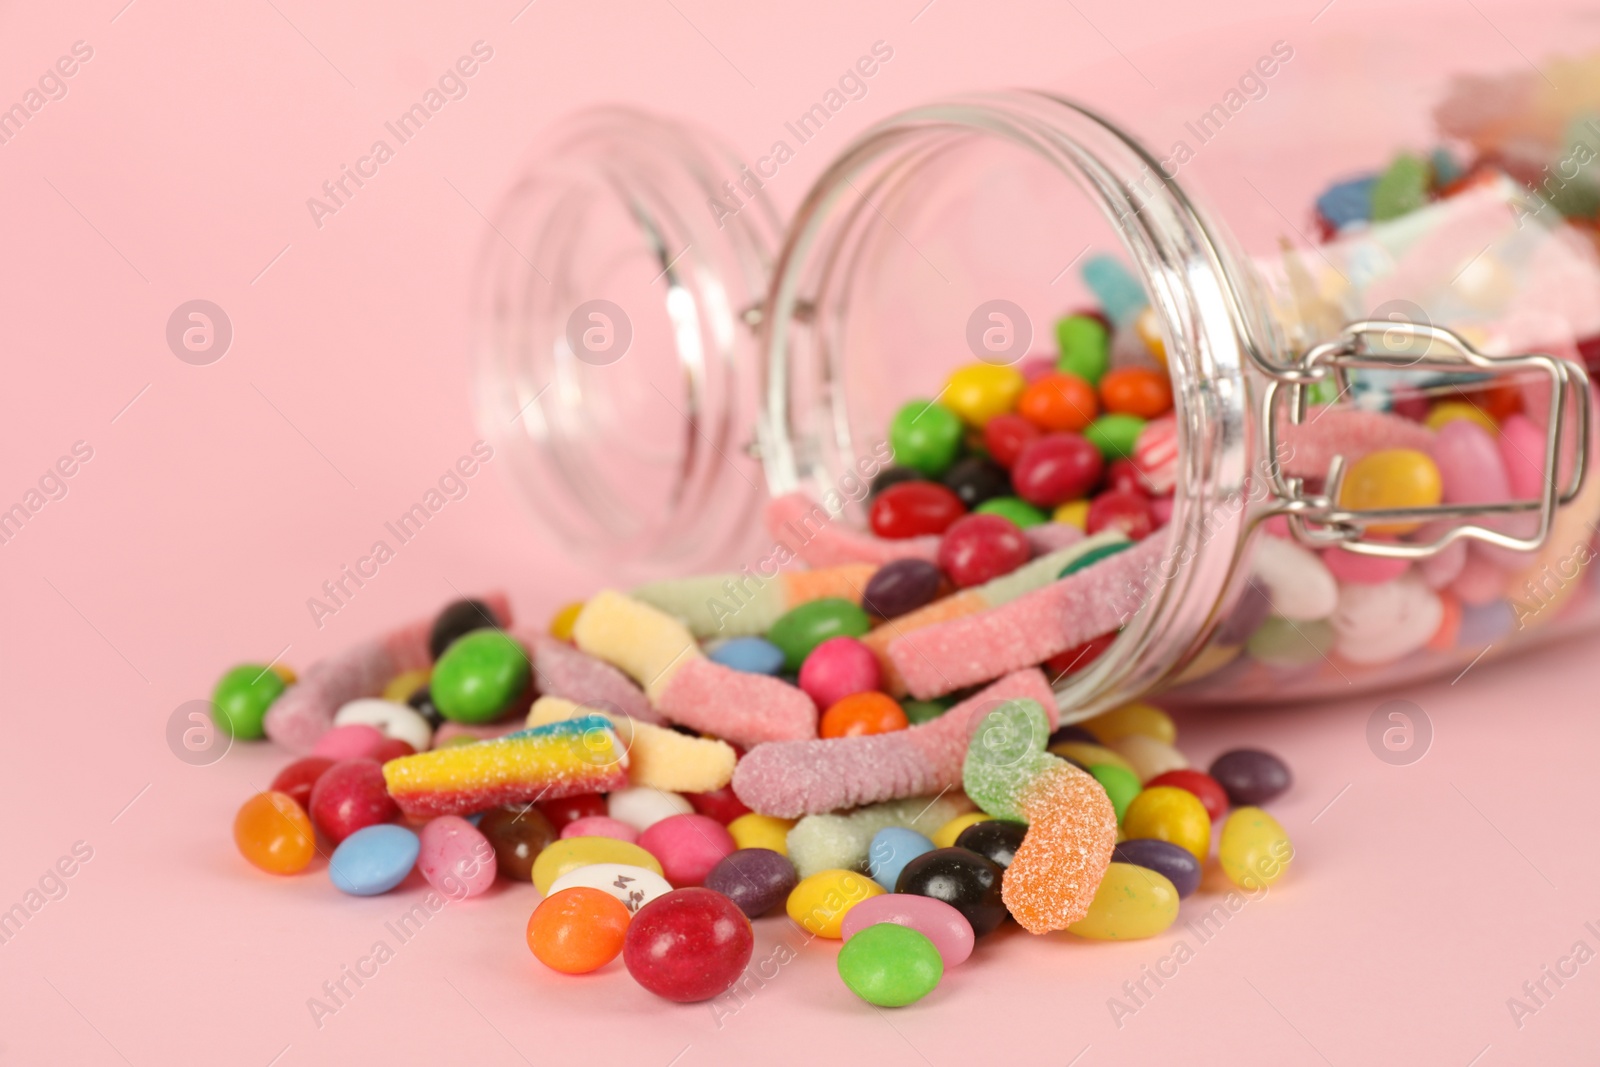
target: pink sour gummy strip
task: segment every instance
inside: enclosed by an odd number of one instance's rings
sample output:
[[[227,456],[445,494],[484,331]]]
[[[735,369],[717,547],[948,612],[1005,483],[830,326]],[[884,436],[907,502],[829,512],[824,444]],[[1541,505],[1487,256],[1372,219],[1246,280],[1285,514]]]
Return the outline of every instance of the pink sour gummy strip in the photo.
[[[765,519],[769,535],[809,566],[815,568],[833,567],[853,563],[883,564],[908,558],[935,562],[940,541],[939,536],[926,536],[895,540],[881,539],[866,531],[850,529],[804,493],[796,492],[772,500],[766,507]]]
[[[769,676],[739,671],[697,655],[679,665],[657,700],[659,713],[671,721],[740,745],[754,745],[766,742],[810,739],[816,736],[817,708],[805,691]]]
[[[639,722],[662,725],[664,719],[651,705],[645,694],[625,673],[613,666],[541,631],[519,631],[514,634],[528,651],[534,674],[535,685],[541,695],[560,697],[575,703],[618,712]]]

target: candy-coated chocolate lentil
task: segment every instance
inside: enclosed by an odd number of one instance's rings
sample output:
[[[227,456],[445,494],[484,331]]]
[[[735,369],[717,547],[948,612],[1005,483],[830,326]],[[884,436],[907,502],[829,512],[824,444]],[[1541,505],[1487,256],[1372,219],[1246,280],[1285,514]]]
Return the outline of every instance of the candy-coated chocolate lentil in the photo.
[[[341,761],[356,759],[375,759],[377,751],[384,739],[383,734],[375,727],[361,722],[334,726],[318,737],[311,754]]]
[[[926,477],[938,477],[951,465],[960,450],[964,431],[960,417],[940,403],[919,399],[909,401],[899,409],[889,425],[889,441],[896,465],[913,469]]]
[[[1102,545],[1082,553],[1060,571],[1058,577],[1066,577],[1104,559],[1131,548],[1134,542],[1129,540]]]
[[[1085,531],[1092,535],[1108,530],[1118,530],[1132,542],[1140,541],[1155,530],[1154,516],[1148,498],[1140,493],[1128,490],[1112,490],[1098,494],[1091,502],[1086,520]]]
[[[1007,820],[995,819],[974,824],[962,831],[956,840],[955,847],[966,849],[988,859],[1002,870],[1009,867],[1027,832],[1027,825]]]
[[[848,636],[836,636],[823,641],[808,654],[798,673],[798,685],[818,707],[829,707],[851,695],[878,690],[881,679],[881,666],[875,653],[858,639]]]
[[[685,814],[672,816],[655,822],[640,834],[637,844],[660,860],[664,877],[676,888],[700,885],[713,868],[738,847],[722,823],[703,815]]]
[[[1168,714],[1156,706],[1141,702],[1131,702],[1083,721],[1080,725],[1097,738],[1101,744],[1108,744],[1133,734],[1143,734],[1170,745],[1176,743],[1176,725]]]
[[[1109,361],[1109,336],[1106,326],[1100,319],[1084,314],[1075,314],[1059,319],[1056,325],[1056,336],[1059,352],[1056,366],[1060,372],[1073,375],[1093,385],[1099,381],[1106,371]]]
[[[1028,561],[1031,552],[1028,540],[1016,524],[1000,516],[989,514],[963,516],[951,525],[940,542],[937,558],[938,564],[957,588],[969,588],[1010,573]]]
[[[1167,841],[1151,838],[1138,838],[1121,841],[1114,849],[1112,859],[1116,862],[1132,864],[1158,872],[1172,883],[1180,898],[1187,898],[1198,889],[1202,876],[1201,862],[1186,849]]]
[[[537,804],[537,808],[546,818],[553,834],[558,832],[571,822],[587,816],[609,814],[609,807],[606,797],[599,794],[581,794],[559,799],[542,801]],[[512,810],[521,811],[520,807]]]
[[[785,658],[782,650],[764,638],[753,636],[744,636],[725,641],[708,652],[708,658],[732,669],[754,674],[777,675],[784,667]]]
[[[1051,521],[1074,526],[1080,529],[1086,528],[1090,502],[1086,500],[1075,500],[1059,505],[1051,515]]]
[[[1007,469],[990,458],[982,456],[970,456],[957,461],[942,476],[942,483],[956,495],[965,507],[972,509],[987,501],[1010,493],[1010,479]]]
[[[1081,431],[1099,414],[1099,404],[1094,387],[1082,378],[1072,374],[1054,373],[1041,378],[1027,386],[1019,399],[1016,411],[1043,432]]]
[[[1242,888],[1253,889],[1272,884],[1282,877],[1294,855],[1293,846],[1284,828],[1268,813],[1258,807],[1246,806],[1232,812],[1223,826],[1219,844],[1219,861],[1228,879]]]
[[[934,943],[917,930],[894,923],[880,923],[860,931],[847,941],[838,956],[837,965],[840,976],[847,987],[865,1002],[881,1007],[900,1007],[916,1002],[936,988],[943,974],[943,961]]]
[[[557,839],[557,833],[541,808],[529,806],[525,808],[496,808],[483,813],[476,826],[494,848],[498,870],[507,879],[516,882],[531,881],[534,862],[541,852]]]
[[[1159,786],[1145,788],[1130,804],[1122,821],[1123,829],[1129,838],[1156,838],[1174,843],[1190,851],[1199,860],[1203,862],[1209,851],[1211,825],[1205,807],[1194,794],[1176,787]]]
[[[1008,470],[1013,466],[1024,447],[1041,434],[1037,426],[1019,414],[1003,414],[991,419],[984,427],[983,436],[985,447],[993,461]]]
[[[269,873],[280,874],[297,873],[309,865],[315,853],[315,839],[311,822],[299,804],[284,792],[270,791],[253,795],[237,812],[233,825],[234,841],[243,857],[254,866]]]
[[[869,510],[869,522],[874,533],[881,538],[895,540],[942,533],[968,510],[955,493],[939,483],[927,481],[908,481],[891,486],[875,497]]]
[[[1426,453],[1413,449],[1396,448],[1371,452],[1349,465],[1340,488],[1338,506],[1353,511],[1421,507],[1439,504],[1443,489],[1439,468]],[[1418,522],[1391,522],[1368,525],[1367,532],[1378,534],[1402,534],[1417,529]]]
[[[1150,491],[1137,464],[1131,459],[1120,458],[1111,462],[1107,467],[1104,480],[1104,490],[1114,492],[1128,492],[1147,497]]]
[[[1256,806],[1271,800],[1287,790],[1292,783],[1292,774],[1282,760],[1268,752],[1251,749],[1237,749],[1224,753],[1215,759],[1209,769],[1210,776],[1219,783],[1235,806]]]
[[[1120,824],[1130,804],[1142,789],[1138,774],[1121,767],[1104,764],[1095,764],[1088,767],[1088,771],[1102,785],[1111,801]]]
[[[942,579],[942,575],[937,565],[929,561],[920,559],[902,559],[885,564],[875,572],[864,588],[862,603],[865,608],[881,618],[893,619],[926,605],[937,597]]]
[[[611,895],[595,888],[573,887],[546,898],[533,911],[526,928],[526,940],[535,958],[552,969],[565,974],[586,974],[598,969],[613,960],[622,952],[631,916],[626,907]]]
[[[292,762],[280,770],[269,785],[269,791],[285,794],[303,809],[309,811],[311,793],[317,779],[337,761],[321,756],[306,756]]]
[[[753,953],[754,939],[750,922],[728,897],[704,888],[678,889],[643,906],[629,924],[622,955],[629,973],[646,989],[666,999],[684,1003],[708,1000],[727,991],[743,973]]]
[[[420,845],[417,835],[405,827],[385,824],[367,826],[354,832],[340,843],[329,859],[329,876],[335,887],[348,894],[360,896],[378,895],[390,891],[404,881],[416,863]]]
[[[662,866],[652,854],[639,846],[608,837],[574,837],[555,841],[542,850],[535,859],[531,871],[531,878],[536,888],[542,893],[547,893],[555,880],[575,869],[591,864],[616,863],[642,867],[664,877]]]
[[[953,411],[967,424],[981,429],[990,419],[1013,410],[1027,383],[1017,368],[980,362],[961,367],[951,374],[941,394],[941,402]]]
[[[479,629],[456,638],[438,659],[430,683],[431,696],[439,711],[451,721],[473,724],[490,722],[506,712],[529,683],[530,667],[526,652],[515,638],[498,629]]]
[[[651,901],[672,891],[672,887],[665,878],[651,870],[634,865],[614,863],[598,863],[575,868],[552,882],[548,895],[553,897],[569,889],[583,887],[602,891],[618,900],[631,915]]]
[[[1168,929],[1178,916],[1179,895],[1173,884],[1163,875],[1152,869],[1121,862],[1112,862],[1108,867],[1084,918],[1068,927],[1069,932],[1081,937],[1098,940],[1132,940],[1152,937]]]
[[[427,683],[431,672],[428,668],[403,671],[390,680],[384,687],[382,694],[382,700],[403,704],[419,688]]]
[[[918,725],[935,720],[944,714],[948,710],[947,706],[934,701],[927,701],[907,699],[900,703],[910,725]]]
[[[811,652],[824,641],[836,636],[862,637],[872,628],[870,618],[860,606],[844,598],[822,598],[793,607],[776,621],[766,637],[784,653],[786,670],[798,671]]]
[[[682,794],[698,814],[710,817],[725,826],[742,816],[749,813],[750,809],[740,801],[729,785],[716,790],[699,793],[688,793]]]
[[[850,909],[864,900],[884,894],[885,890],[864,873],[842,869],[827,869],[800,880],[785,900],[786,912],[792,920],[814,935],[832,939],[840,938],[843,919]]]
[[[332,721],[335,727],[359,724],[369,725],[376,729],[386,738],[400,739],[408,742],[413,752],[426,750],[431,746],[433,729],[422,715],[407,704],[387,699],[362,698],[346,703],[336,713]]]
[[[1145,367],[1124,367],[1109,371],[1099,382],[1100,398],[1107,412],[1134,416],[1146,420],[1158,417],[1171,409],[1173,398],[1170,380],[1164,372]]]
[[[751,919],[760,917],[785,902],[799,881],[794,865],[783,854],[764,848],[737,850],[723,859],[705,878],[705,887],[726,895]]]
[[[211,697],[214,723],[223,734],[244,740],[255,740],[264,736],[263,721],[268,709],[287,687],[284,680],[266,665],[244,664],[230,669],[218,680]]]
[[[469,598],[455,601],[445,606],[434,619],[429,637],[429,653],[436,662],[451,644],[464,635],[485,628],[500,629],[504,624],[484,601]]]
[[[935,846],[930,839],[914,830],[902,827],[887,827],[875,833],[869,846],[867,861],[868,872],[877,883],[892,893],[903,867],[917,856],[933,850]]]
[[[1039,525],[1050,521],[1044,512],[1018,497],[1012,496],[1002,496],[986,501],[975,509],[976,514],[994,515],[1007,519],[1023,529]]]
[[[1076,434],[1059,433],[1046,435],[1026,445],[1012,470],[1012,478],[1017,495],[1029,503],[1042,507],[1053,507],[1088,493],[1100,479],[1105,463],[1100,451],[1084,437]]]
[[[1221,784],[1209,774],[1191,768],[1167,771],[1151,779],[1147,784],[1151,786],[1169,786],[1185,789],[1195,795],[1206,809],[1209,818],[1214,825],[1220,821],[1229,808],[1229,799]]]
[[[727,825],[739,850],[766,849],[787,857],[787,836],[796,821],[755,813],[739,817]]]
[[[1134,415],[1110,413],[1099,416],[1084,432],[1084,437],[1099,450],[1107,463],[1116,458],[1131,458],[1134,454],[1139,436],[1145,425],[1145,420]]]
[[[380,765],[368,759],[339,761],[319,776],[312,789],[308,812],[314,825],[331,841],[337,844],[361,829],[399,818],[399,808],[389,795]]]
[[[975,937],[983,937],[998,927],[1008,915],[1001,896],[1003,872],[992,860],[962,848],[952,847],[937,849],[912,859],[901,872],[895,891],[929,897],[943,901],[962,913],[972,927]]]
[[[864,692],[848,696],[828,707],[819,721],[818,733],[821,738],[838,738],[887,733],[908,728],[909,722],[898,701],[881,692]]]
[[[863,931],[882,923],[891,923],[912,929],[928,938],[938,952],[945,970],[958,965],[970,957],[975,941],[971,926],[959,911],[940,900],[913,894],[890,893],[861,902],[847,915],[842,926],[843,938],[847,943]]]
[[[548,629],[550,635],[558,640],[571,641],[574,625],[584,606],[585,601],[574,601],[564,605],[552,616]]]

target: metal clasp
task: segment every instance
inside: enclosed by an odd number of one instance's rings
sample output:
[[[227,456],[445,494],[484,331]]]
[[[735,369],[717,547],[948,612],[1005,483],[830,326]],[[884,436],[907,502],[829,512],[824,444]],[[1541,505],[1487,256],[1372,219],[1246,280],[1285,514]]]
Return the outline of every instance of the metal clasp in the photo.
[[[1544,354],[1505,357],[1484,355],[1451,330],[1421,323],[1365,320],[1348,324],[1336,339],[1309,348],[1297,363],[1272,370],[1262,396],[1260,413],[1267,445],[1266,474],[1278,502],[1272,512],[1285,515],[1296,539],[1311,547],[1339,546],[1357,554],[1414,560],[1429,557],[1458,540],[1469,538],[1515,550],[1536,550],[1548,537],[1558,508],[1574,500],[1585,480],[1591,432],[1588,373],[1580,363]],[[1332,457],[1321,493],[1306,492],[1303,478],[1284,475],[1279,460],[1278,408],[1286,400],[1291,424],[1305,424],[1310,386],[1331,379],[1342,397],[1352,387],[1348,372],[1358,369],[1472,371],[1496,374],[1535,369],[1550,377],[1552,389],[1544,453],[1545,486],[1541,499],[1350,512],[1337,506],[1347,461],[1342,455]],[[1369,526],[1429,522],[1449,519],[1468,520],[1452,527],[1431,543],[1412,543],[1366,539]],[[1561,439],[1575,397],[1577,443],[1570,485],[1563,490],[1556,485]],[[1539,514],[1539,525],[1534,534],[1523,539],[1469,520],[1531,512]],[[1374,348],[1367,342],[1371,335],[1398,335],[1408,343]]]

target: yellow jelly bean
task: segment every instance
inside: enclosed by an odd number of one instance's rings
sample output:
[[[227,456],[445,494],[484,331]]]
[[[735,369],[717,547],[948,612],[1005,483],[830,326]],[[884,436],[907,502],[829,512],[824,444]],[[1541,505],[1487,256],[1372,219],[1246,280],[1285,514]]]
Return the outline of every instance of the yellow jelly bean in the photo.
[[[1141,734],[1170,745],[1176,742],[1176,728],[1174,722],[1162,709],[1146,703],[1134,701],[1079,723],[1104,744],[1110,744],[1132,734]]]
[[[1056,523],[1075,526],[1080,529],[1086,528],[1090,502],[1086,500],[1078,500],[1065,503],[1057,507],[1052,514],[1052,521]]]
[[[604,863],[625,864],[644,868],[660,875],[663,871],[659,861],[642,847],[615,838],[580,836],[557,840],[541,851],[534,861],[531,873],[533,883],[540,893],[547,894],[551,885],[560,877],[581,867]]]
[[[936,848],[944,848],[953,847],[957,838],[964,829],[976,823],[991,820],[995,817],[980,811],[961,815],[945,823],[934,832],[931,839]]]
[[[565,605],[555,613],[549,625],[549,634],[558,640],[571,641],[574,625],[584,606],[584,601],[575,601]]]
[[[296,683],[298,679],[296,672],[289,666],[282,664],[274,664],[272,669],[286,685],[292,685]]]
[[[431,673],[429,669],[416,669],[403,672],[391,679],[383,689],[382,698],[397,703],[403,703],[424,684],[428,681]]]
[[[739,849],[762,848],[777,852],[782,855],[787,855],[787,834],[795,824],[795,820],[783,819],[756,813],[747,813],[727,824],[727,828]]]
[[[1148,306],[1139,313],[1134,323],[1134,329],[1137,335],[1154,357],[1164,366],[1167,362],[1167,356],[1158,318],[1153,308]]]
[[[1348,467],[1339,493],[1339,506],[1345,510],[1358,511],[1430,506],[1438,504],[1442,495],[1442,480],[1437,467],[1427,454],[1414,449],[1388,449],[1369,453]],[[1367,528],[1369,532],[1383,534],[1401,534],[1415,529],[1421,524],[1416,522],[1377,523]]]
[[[1152,937],[1168,929],[1177,918],[1180,896],[1170,880],[1158,872],[1131,864],[1114,862],[1109,865],[1084,918],[1066,928],[1077,936],[1099,940],[1134,940]]]
[[[1157,838],[1180,846],[1191,852],[1203,863],[1208,855],[1210,842],[1210,820],[1205,808],[1196,796],[1184,789],[1168,786],[1159,786],[1142,790],[1129,805],[1124,815],[1123,826],[1129,838]]]
[[[1233,810],[1227,818],[1221,832],[1219,844],[1219,861],[1224,872],[1235,885],[1252,890],[1260,886],[1271,885],[1283,875],[1294,855],[1293,846],[1285,830],[1277,820],[1260,808],[1247,806]]]
[[[1477,423],[1492,435],[1498,435],[1499,427],[1492,417],[1480,408],[1472,404],[1459,401],[1442,401],[1432,405],[1424,420],[1429,429],[1437,430],[1450,421],[1463,418]]]
[[[977,363],[958,368],[948,379],[944,390],[938,399],[941,404],[955,412],[962,420],[972,426],[981,427],[994,417],[1012,411],[1026,386],[1024,376],[1014,367]]]
[[[1107,765],[1117,767],[1137,776],[1138,772],[1130,762],[1121,755],[1107,747],[1086,742],[1067,741],[1057,743],[1049,747],[1048,751],[1052,754],[1073,760],[1087,768],[1099,765]]]
[[[842,869],[827,869],[801,880],[791,892],[785,902],[788,916],[808,931],[820,937],[839,939],[842,935],[841,928],[844,917],[856,904],[885,892],[883,888],[864,874]]]
[[[1172,745],[1143,734],[1131,734],[1112,743],[1110,747],[1131,763],[1141,783],[1146,782],[1169,771],[1189,768],[1188,760]]]

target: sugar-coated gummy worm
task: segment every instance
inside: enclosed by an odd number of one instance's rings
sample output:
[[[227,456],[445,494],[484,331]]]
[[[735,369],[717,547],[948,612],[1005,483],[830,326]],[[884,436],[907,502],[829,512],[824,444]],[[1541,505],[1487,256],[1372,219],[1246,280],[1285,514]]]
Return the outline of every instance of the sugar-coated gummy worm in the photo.
[[[1117,835],[1117,816],[1105,789],[1089,774],[1043,750],[1051,729],[1043,707],[1031,700],[1014,700],[988,713],[974,731],[965,762],[964,783],[969,798],[990,816],[1027,822],[1029,828],[1004,875],[1001,894],[1008,910],[1025,929],[1037,934],[1064,929],[1085,916],[1110,862]]]
[[[785,612],[801,604],[834,596],[859,603],[864,588],[878,567],[870,563],[854,563],[814,570],[778,572],[769,577],[747,571],[734,573],[658,581],[634,589],[631,596],[681,620],[696,637],[703,638],[763,635]]]
[[[462,815],[494,807],[627,788],[628,754],[610,721],[596,714],[515,732],[497,739],[455,746],[391,760],[382,766],[387,789],[404,814],[416,817]]]
[[[719,740],[692,737],[666,727],[635,721],[624,715],[599,711],[612,723],[628,756],[628,778],[631,785],[681,793],[713,792],[729,784],[738,756],[732,746]],[[557,697],[540,697],[530,709],[526,726],[535,727],[598,713],[596,709]]]
[[[733,773],[734,792],[744,804],[760,814],[791,818],[914,796],[930,795],[959,788],[970,734],[976,723],[988,711],[1011,699],[1029,698],[1039,702],[1054,720],[1055,698],[1042,672],[1035,667],[1006,676],[955,706],[930,723],[878,735],[786,742],[756,746],[739,762]]]
[[[332,724],[333,715],[345,704],[356,699],[380,696],[385,685],[400,672],[428,667],[432,661],[427,645],[434,618],[430,617],[396,629],[379,638],[361,643],[313,664],[270,706],[263,726],[269,738],[294,752],[308,752]],[[509,625],[512,616],[506,594],[497,591],[481,598],[500,621]]]
[[[514,633],[528,652],[538,693],[620,712],[636,721],[659,724],[664,720],[652,706],[642,690],[617,668],[543,632]]]
[[[828,568],[851,563],[869,563],[878,565],[909,557],[935,562],[941,537],[931,535],[895,540],[878,538],[867,531],[852,529],[804,493],[796,492],[772,500],[767,506],[765,519],[768,531],[784,550],[813,568]]]
[[[973,804],[960,793],[948,793],[943,796],[910,798],[862,808],[845,815],[823,814],[805,816],[788,832],[786,843],[789,858],[802,878],[823,870],[837,869],[856,870],[865,868],[873,836],[882,829],[896,827],[913,829],[930,837],[942,825],[973,810]]]

